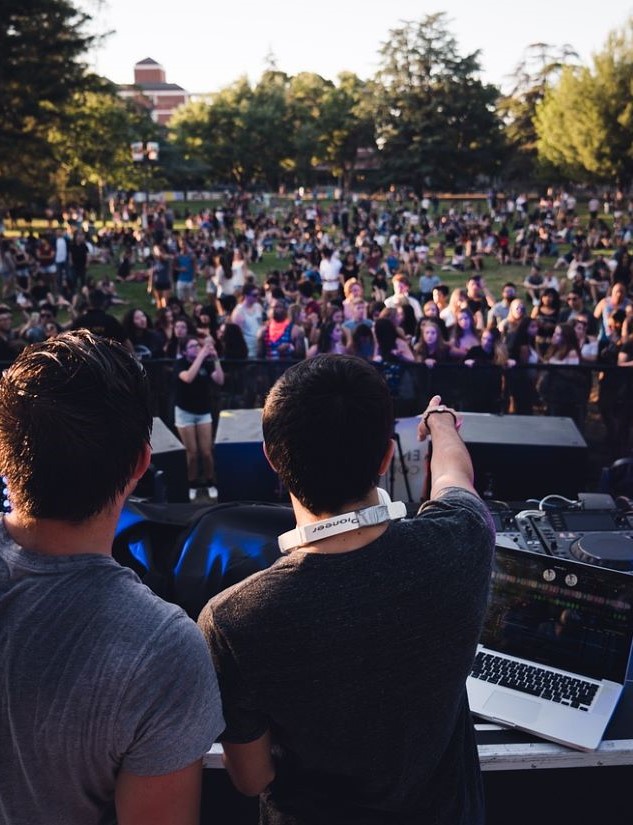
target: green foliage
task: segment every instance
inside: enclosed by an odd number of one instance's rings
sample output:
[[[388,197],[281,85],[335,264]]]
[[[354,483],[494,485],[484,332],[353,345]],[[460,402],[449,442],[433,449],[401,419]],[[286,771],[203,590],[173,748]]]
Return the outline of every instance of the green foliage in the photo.
[[[510,92],[499,99],[497,103],[497,110],[505,125],[505,133],[510,149],[504,171],[504,177],[522,184],[535,179],[538,170],[537,135],[535,121],[536,113],[548,90],[559,78],[564,67],[575,64],[579,56],[570,45],[566,44],[559,48],[545,43],[533,43],[527,47],[512,76],[512,84]]]
[[[531,43],[515,70],[511,91],[502,97],[497,88],[480,81],[480,51],[462,55],[442,12],[404,23],[390,32],[380,51],[380,70],[368,81],[346,71],[334,82],[307,70],[291,77],[278,69],[272,56],[256,85],[243,78],[203,100],[180,107],[166,130],[153,123],[144,107],[118,99],[114,86],[89,74],[82,58],[95,41],[88,31],[90,17],[77,9],[73,0],[28,0],[10,4],[0,25],[0,206],[47,200],[53,190],[58,199],[102,200],[106,188],[209,189],[227,184],[276,190],[336,181],[347,192],[361,173],[374,186],[402,185],[416,191],[461,191],[489,185],[525,187],[539,181],[611,181],[625,188],[633,177],[633,22],[612,35],[590,69],[579,67],[573,47]],[[130,163],[129,142],[149,139],[161,142],[161,159],[156,169]],[[370,162],[359,170],[359,157]]]
[[[620,187],[627,187],[633,178],[633,17],[623,29],[610,35],[604,50],[594,57],[593,69],[565,70],[556,86],[548,90],[535,118],[540,156],[564,170],[571,180],[581,182],[590,180],[613,181]]]
[[[67,126],[65,107],[76,93],[95,87],[96,79],[88,73],[82,58],[95,39],[85,31],[90,18],[79,10],[68,0],[23,0],[4,9],[0,26],[0,202],[25,199],[38,194],[49,194],[48,174],[55,169],[54,151],[47,139],[51,128],[62,130]]]
[[[502,147],[501,127],[493,110],[498,91],[477,78],[480,68],[478,51],[463,57],[459,55],[456,41],[447,29],[444,14],[433,14],[418,22],[406,22],[399,28],[391,31],[388,40],[381,48],[382,65],[378,75],[379,93],[376,102],[377,140],[381,151],[385,181],[412,186],[419,193],[428,188],[452,191],[472,185],[478,175],[495,176]]]
[[[156,139],[156,127],[145,108],[120,98],[113,87],[105,87],[100,92],[88,91],[75,94],[66,107],[63,127],[56,127],[49,130],[48,141],[56,161],[56,168],[53,179],[55,191],[62,202],[72,199],[86,186],[94,188],[101,206],[106,182],[112,187],[124,189],[141,187],[140,170],[131,162],[130,143],[135,140]]]

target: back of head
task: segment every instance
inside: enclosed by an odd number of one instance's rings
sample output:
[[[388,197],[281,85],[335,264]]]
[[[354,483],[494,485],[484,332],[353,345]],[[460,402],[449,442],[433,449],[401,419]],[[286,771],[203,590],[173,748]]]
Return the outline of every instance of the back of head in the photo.
[[[143,445],[149,442],[152,420],[148,382],[140,364],[119,344],[99,337],[86,330],[65,333],[24,350],[2,377],[0,384],[0,470],[6,478],[13,506],[28,518],[53,519],[79,523],[102,511],[125,489],[136,467]]]
[[[384,358],[388,358],[396,345],[397,335],[397,330],[395,325],[389,317],[382,316],[375,320],[374,329],[376,340],[380,354]]]
[[[263,413],[263,434],[268,456],[286,487],[314,515],[340,512],[346,505],[363,499],[378,481],[380,464],[393,432],[393,409],[388,387],[382,376],[374,366],[354,356],[320,355],[294,365],[284,373],[268,394]]]
[[[88,301],[91,309],[102,310],[107,309],[109,299],[106,293],[102,289],[96,288],[89,291]]]

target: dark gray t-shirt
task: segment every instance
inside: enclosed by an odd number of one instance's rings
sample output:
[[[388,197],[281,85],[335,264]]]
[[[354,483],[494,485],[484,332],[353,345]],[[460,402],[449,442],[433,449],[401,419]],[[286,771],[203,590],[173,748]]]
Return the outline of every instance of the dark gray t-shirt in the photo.
[[[162,601],[138,580],[136,575],[110,558],[97,554],[51,557],[25,551],[16,545],[0,526],[0,821],[17,825],[99,825],[115,822],[113,800],[116,775],[121,768],[136,775],[159,775],[182,769],[202,756],[221,732],[223,723],[216,679],[201,632],[179,607]]]
[[[424,507],[416,518],[392,523],[380,538],[359,550],[335,555],[297,551],[213,598],[198,619],[211,648],[217,668],[227,726],[222,740],[238,743],[251,741],[272,730],[278,775],[261,800],[261,822],[277,825],[392,825],[427,822],[436,825],[472,825],[483,822],[483,804],[478,760],[465,689],[485,611],[495,533],[488,511],[478,497],[455,487]]]

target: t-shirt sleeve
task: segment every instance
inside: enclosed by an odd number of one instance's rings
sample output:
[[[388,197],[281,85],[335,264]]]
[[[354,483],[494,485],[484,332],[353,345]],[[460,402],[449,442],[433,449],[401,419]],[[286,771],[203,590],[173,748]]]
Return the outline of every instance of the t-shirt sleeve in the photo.
[[[121,767],[134,774],[144,776],[161,775],[182,769],[205,754],[224,728],[218,684],[211,660],[203,637],[196,625],[183,613],[178,613],[157,631],[148,641],[147,653],[141,660],[133,675],[117,720],[117,733],[121,741],[128,741]]]
[[[449,487],[444,489],[439,496],[424,503],[418,511],[418,515],[425,513],[443,513],[456,510],[462,510],[469,512],[469,520],[477,521],[484,531],[487,531],[493,542],[495,537],[494,523],[486,505],[479,496],[461,487]]]
[[[256,684],[246,678],[236,659],[230,644],[218,626],[210,602],[202,611],[198,620],[198,625],[202,630],[212,655],[219,682],[224,716],[226,725],[220,740],[238,744],[244,744],[260,738],[269,728],[269,719],[257,709]]]

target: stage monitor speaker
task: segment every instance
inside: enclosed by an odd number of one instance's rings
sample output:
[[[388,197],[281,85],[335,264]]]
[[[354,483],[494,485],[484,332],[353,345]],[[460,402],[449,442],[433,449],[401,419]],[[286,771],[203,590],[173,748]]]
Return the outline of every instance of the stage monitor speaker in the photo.
[[[588,447],[583,437],[571,418],[544,416],[499,415],[480,413],[463,413],[462,437],[471,455],[475,472],[475,486],[481,496],[503,501],[522,501],[532,498],[540,499],[551,494],[577,499],[579,492],[586,489],[588,470]]]
[[[223,410],[220,415],[215,445],[215,460],[219,502],[240,501],[255,501],[279,503],[288,503],[289,499],[287,492],[282,487],[276,473],[270,468],[263,451],[263,439],[261,419],[262,409],[248,409]]]
[[[420,416],[398,418],[395,423],[396,447],[393,460],[385,475],[380,478],[379,485],[388,491],[393,501],[415,502],[419,504],[423,498],[427,497],[427,482],[428,478],[427,465],[428,440],[420,442],[417,437]]]
[[[154,499],[157,486],[163,489],[164,497],[168,503],[175,503],[188,502],[188,488],[186,451],[182,443],[163,422],[159,417],[154,417],[151,441],[152,463],[153,467],[141,478],[133,494],[142,498]],[[156,473],[160,473],[160,483],[156,478]]]

